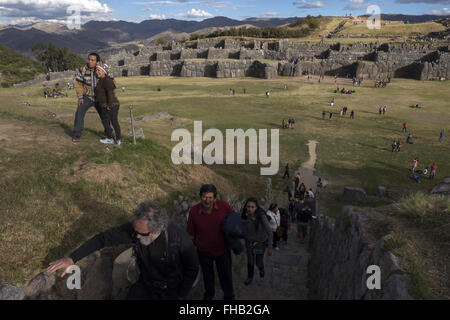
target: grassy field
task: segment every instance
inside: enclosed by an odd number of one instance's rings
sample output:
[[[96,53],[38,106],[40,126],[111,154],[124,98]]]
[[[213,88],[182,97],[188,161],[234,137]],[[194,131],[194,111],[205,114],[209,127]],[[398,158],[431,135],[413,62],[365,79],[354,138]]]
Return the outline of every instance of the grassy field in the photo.
[[[366,23],[360,24],[355,25],[349,21],[342,30],[337,33],[337,35],[351,36],[366,35],[373,37],[390,37],[403,36],[410,37],[420,35],[424,35],[428,34],[432,32],[437,32],[445,30],[445,28],[442,24],[434,22],[430,22],[413,24],[408,24],[386,21],[382,21],[381,29],[368,29]]]
[[[276,129],[280,127],[282,119],[295,118],[295,129],[280,130],[280,171],[272,179],[276,194],[291,182],[282,179],[284,164],[290,163],[291,173],[308,159],[307,140],[318,140],[316,174],[330,182],[326,191],[321,193],[321,212],[335,217],[343,205],[339,198],[344,186],[364,187],[372,197],[380,184],[387,187],[390,195],[398,199],[411,193],[428,191],[441,177],[450,176],[450,141],[447,136],[443,143],[438,142],[440,129],[450,130],[450,82],[429,82],[395,79],[385,89],[374,89],[372,81],[367,81],[352,95],[334,94],[335,84],[329,79],[319,84],[315,78],[309,82],[304,79],[286,78],[267,80],[250,78],[234,79],[133,77],[117,79],[117,86],[126,88],[125,93],[118,89],[118,97],[121,102],[120,118],[129,118],[128,106],[133,104],[136,117],[166,112],[181,119],[181,127],[192,131],[194,120],[203,120],[203,129],[216,128],[223,132],[228,128]],[[176,143],[169,140],[174,128],[169,117],[137,123],[137,128],[142,128],[146,137],[134,147],[128,137],[122,147],[100,145],[101,126],[97,113],[87,113],[85,124],[87,129],[80,145],[73,146],[70,137],[75,109],[75,92],[70,90],[67,98],[43,99],[41,85],[23,89],[0,89],[0,172],[3,178],[0,184],[0,210],[0,281],[22,285],[26,279],[40,270],[51,260],[67,253],[94,233],[126,220],[137,203],[144,199],[156,199],[168,206],[178,193],[194,194],[202,182],[217,183],[222,195],[237,191],[242,198],[250,196],[264,197],[267,178],[259,175],[260,165],[175,166],[170,162],[170,151]],[[423,179],[421,185],[410,180],[410,165],[415,156],[419,158],[419,169],[437,162],[437,180]],[[413,135],[414,144],[405,144],[406,136],[401,130],[403,121],[408,121],[408,129]],[[401,139],[405,145],[400,153],[391,153],[392,139]],[[130,130],[129,121],[121,121],[122,130],[126,135]],[[332,120],[322,120],[323,110],[334,113]],[[346,117],[340,117],[339,112],[344,105],[350,108]],[[379,105],[387,105],[387,114],[378,115]],[[344,79],[338,86],[350,88],[352,84]],[[371,200],[370,205],[377,207],[388,203]],[[410,109],[410,105],[419,103],[423,109]],[[355,110],[355,120],[349,119],[350,110]],[[229,88],[236,89],[236,96],[229,95]],[[272,93],[269,100],[263,94],[268,90]],[[333,108],[329,104],[333,96],[336,102]],[[24,107],[25,100],[32,107]]]
[[[39,63],[27,57],[23,56],[16,52],[4,46],[0,45],[0,87],[9,87],[13,85],[11,84],[27,81],[35,78],[40,75],[45,75],[45,68]]]

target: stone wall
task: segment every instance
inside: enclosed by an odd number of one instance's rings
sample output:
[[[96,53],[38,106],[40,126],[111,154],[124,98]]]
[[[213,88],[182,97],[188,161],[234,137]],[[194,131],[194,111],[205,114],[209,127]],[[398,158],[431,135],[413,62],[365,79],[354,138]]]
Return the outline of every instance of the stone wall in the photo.
[[[69,79],[73,81],[75,79],[76,71],[66,71],[62,72],[50,72],[48,75],[39,77],[35,79],[13,85],[14,88],[22,88],[40,83],[45,82]]]
[[[365,299],[371,300],[378,299],[387,299],[391,300],[402,299],[408,300],[412,298],[408,291],[412,285],[409,278],[401,274],[401,260],[385,249],[385,243],[389,235],[377,240],[370,234],[369,224],[372,223],[373,215],[365,212],[360,212],[347,205],[334,223],[330,218],[322,216],[313,223],[310,238],[309,290],[311,299],[352,299],[356,300]],[[372,265],[380,266],[381,273],[381,289],[369,290],[366,285],[368,280],[367,268]]]
[[[112,68],[113,77],[146,75],[153,76],[199,76],[229,78],[246,76],[270,79],[279,76],[299,76],[303,74],[320,75],[337,75],[341,77],[361,77],[365,79],[398,78],[408,78],[422,80],[433,80],[450,77],[449,46],[437,47],[432,44],[407,44],[394,45],[387,43],[356,43],[345,45],[340,43],[329,45],[325,41],[315,44],[310,44],[287,40],[271,41],[249,41],[202,39],[190,45],[173,42],[166,46],[145,47],[133,53],[123,51],[111,56],[107,62]],[[43,81],[43,79],[36,79],[24,85],[36,84]],[[193,59],[202,59],[205,61],[188,62]],[[220,63],[210,61],[228,60]],[[279,61],[268,63],[263,60]]]

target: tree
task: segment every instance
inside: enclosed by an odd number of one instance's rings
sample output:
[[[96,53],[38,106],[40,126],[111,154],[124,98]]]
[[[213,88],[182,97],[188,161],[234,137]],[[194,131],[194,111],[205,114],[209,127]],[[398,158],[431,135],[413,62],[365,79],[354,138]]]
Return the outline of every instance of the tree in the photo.
[[[70,53],[67,47],[58,48],[50,42],[47,46],[43,42],[38,42],[32,47],[32,51],[38,61],[41,62],[48,72],[57,72],[69,70],[74,70],[84,65],[86,61],[81,57],[74,53]]]
[[[156,45],[160,45],[164,46],[167,45],[168,41],[163,37],[161,37],[157,39],[155,43]]]

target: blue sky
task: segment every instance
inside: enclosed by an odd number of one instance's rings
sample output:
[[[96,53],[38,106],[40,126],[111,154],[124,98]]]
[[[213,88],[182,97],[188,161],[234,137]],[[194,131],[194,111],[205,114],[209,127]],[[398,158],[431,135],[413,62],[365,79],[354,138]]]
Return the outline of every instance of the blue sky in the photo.
[[[346,14],[360,15],[365,14],[368,6],[374,4],[378,5],[383,13],[422,14],[450,14],[450,0],[394,0],[390,1],[380,0],[220,0],[216,1],[208,0],[154,0],[146,1],[140,0],[132,1],[110,0],[0,0],[0,23],[28,23],[45,20],[47,21],[64,22],[73,11],[74,6],[79,6],[81,14],[81,19],[83,23],[89,20],[123,20],[137,22],[149,19],[167,19],[171,18],[187,20],[202,20],[216,16],[225,16],[240,20],[250,17],[288,17],[312,15],[323,15],[342,16]]]

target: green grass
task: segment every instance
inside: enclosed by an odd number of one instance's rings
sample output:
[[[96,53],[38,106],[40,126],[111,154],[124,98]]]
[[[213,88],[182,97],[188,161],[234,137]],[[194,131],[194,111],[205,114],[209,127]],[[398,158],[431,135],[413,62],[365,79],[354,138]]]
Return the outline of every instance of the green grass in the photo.
[[[39,63],[27,57],[23,56],[4,46],[0,45],[0,87],[9,87],[14,83],[18,83],[30,80],[35,78],[41,74],[45,74],[45,68]]]
[[[279,129],[282,119],[296,118],[295,129],[280,130],[280,171],[272,179],[274,198],[289,182],[282,178],[285,163],[290,163],[291,173],[308,159],[307,141],[316,139],[318,157],[315,174],[330,182],[321,194],[319,206],[322,212],[336,217],[345,203],[339,200],[344,186],[363,187],[373,196],[378,186],[383,184],[391,194],[406,195],[412,192],[427,192],[441,177],[450,176],[450,140],[437,141],[442,127],[448,132],[450,90],[449,82],[430,82],[396,79],[385,89],[374,89],[372,81],[367,81],[352,95],[333,94],[336,85],[329,83],[305,82],[295,78],[268,80],[250,78],[236,79],[134,77],[116,79],[118,88],[125,86],[126,92],[117,91],[121,106],[119,118],[129,118],[128,106],[133,104],[135,118],[164,111],[183,119],[181,127],[193,131],[193,120],[203,120],[203,131],[213,127],[223,131],[229,128]],[[98,142],[103,129],[97,114],[87,113],[85,121],[85,135],[79,149],[69,143],[74,118],[62,118],[56,122],[54,115],[73,114],[76,108],[75,91],[69,91],[69,97],[45,100],[42,96],[42,86],[20,89],[1,89],[0,96],[3,102],[0,108],[0,119],[10,119],[14,123],[25,123],[23,131],[39,132],[42,137],[49,137],[51,142],[41,147],[32,143],[14,153],[8,149],[0,149],[0,173],[5,177],[0,183],[1,196],[0,235],[3,250],[0,254],[0,281],[18,284],[41,268],[43,263],[68,252],[95,233],[124,221],[139,201],[152,198],[170,207],[178,194],[196,194],[200,183],[207,182],[225,186],[227,180],[241,198],[252,196],[265,197],[266,178],[259,175],[260,165],[173,166],[170,159],[170,151],[176,143],[169,140],[173,129],[170,119],[166,118],[137,123],[137,128],[143,128],[146,139],[133,146],[130,138],[124,138],[125,144],[108,152]],[[79,178],[82,164],[105,166],[120,165],[129,181],[87,181]],[[420,185],[410,180],[410,165],[414,157],[419,157],[419,169],[436,161],[438,168],[436,181],[424,179]],[[399,154],[390,152],[391,139],[407,139],[401,131],[401,125],[407,119],[415,144],[405,146]],[[355,111],[356,119],[340,118],[337,112],[345,105]],[[334,119],[323,121],[321,115],[323,110],[332,111],[329,102],[335,96]],[[388,106],[386,116],[379,116],[377,111],[380,104]],[[129,122],[121,122],[123,135],[130,131]],[[409,109],[409,105],[418,103],[425,107],[420,110]],[[370,200],[367,204],[376,207],[387,203]],[[236,90],[236,96],[229,96],[230,87]],[[32,245],[25,245],[32,235],[34,240]],[[264,97],[267,90],[271,92],[270,100]],[[226,195],[225,187],[220,187],[219,193]],[[25,100],[31,103],[31,107],[22,106]],[[15,241],[17,235],[23,242]],[[288,83],[289,90],[282,89]],[[155,89],[161,85],[161,93]]]

